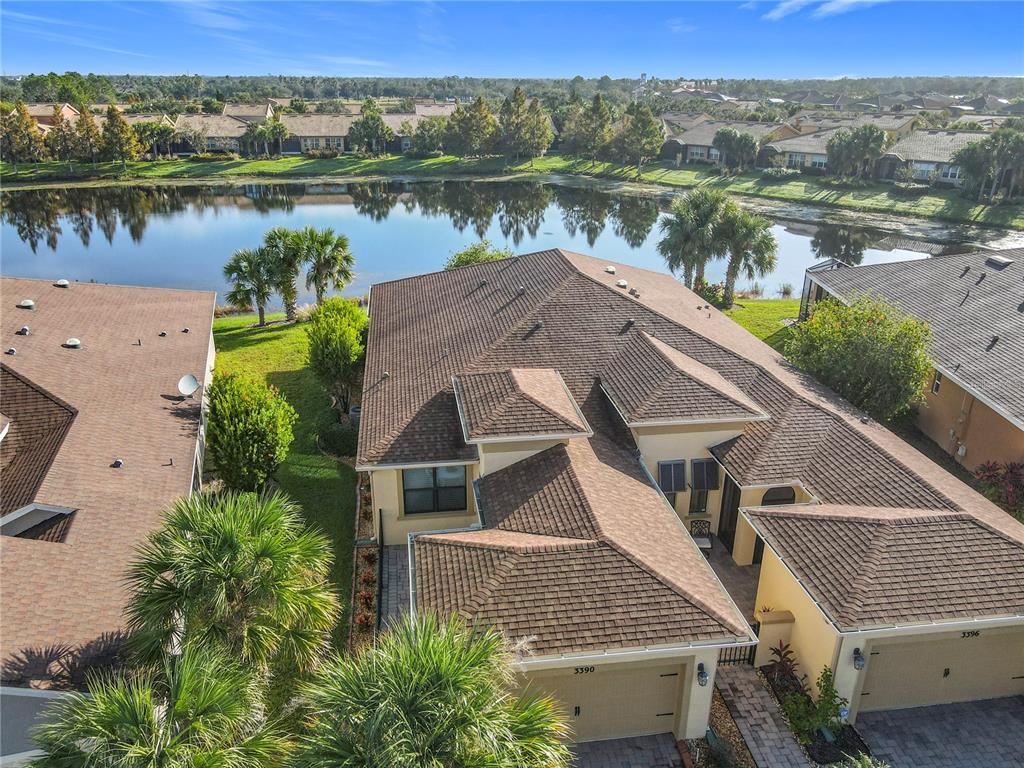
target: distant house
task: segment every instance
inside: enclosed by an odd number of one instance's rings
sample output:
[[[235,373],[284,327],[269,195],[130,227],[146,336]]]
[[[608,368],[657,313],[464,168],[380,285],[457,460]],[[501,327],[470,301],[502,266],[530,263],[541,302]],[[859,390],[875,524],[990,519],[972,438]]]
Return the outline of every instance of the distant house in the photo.
[[[206,132],[206,151],[224,151],[239,152],[241,148],[241,139],[250,123],[240,119],[224,115],[196,114],[180,114],[175,121],[175,130],[180,133],[187,130],[201,130]],[[180,154],[190,154],[196,150],[185,142],[180,142],[174,149]]]
[[[43,707],[81,685],[83,671],[103,672],[118,660],[125,634],[125,570],[150,534],[160,527],[167,506],[201,486],[204,444],[202,406],[215,359],[211,325],[215,293],[73,282],[65,288],[53,281],[2,277],[0,285],[5,321],[0,333],[3,349],[17,349],[0,363],[0,387],[3,397],[0,440],[3,493],[0,497],[0,658],[1,765],[14,767],[39,755],[29,735]],[[203,385],[190,399],[180,398],[177,383],[187,373]],[[30,298],[33,309],[14,309]]]
[[[699,124],[713,119],[711,115],[704,112],[670,112],[662,115],[661,119],[666,139],[661,152],[661,157],[667,159],[674,159],[680,164],[685,152],[685,148],[681,140],[682,134]]]
[[[984,139],[987,134],[982,131],[918,130],[901,139],[889,149],[881,159],[878,166],[878,175],[882,178],[896,178],[898,172],[901,168],[908,167],[912,169],[914,178],[921,181],[933,179],[943,183],[959,186],[961,182],[961,168],[951,162],[956,151],[970,144]]]
[[[66,120],[75,121],[79,114],[79,110],[67,103],[30,103],[25,105],[29,115],[36,120],[40,127],[53,125],[54,119],[54,107],[59,106],[61,113]]]
[[[922,431],[958,462],[970,470],[987,461],[1024,462],[1024,319],[1019,288],[1024,277],[1024,249],[949,255],[915,261],[846,267],[836,262],[818,264],[806,272],[801,311],[805,317],[819,300],[832,296],[844,302],[861,293],[879,296],[928,324],[932,332],[931,349],[934,369],[916,422]]]
[[[960,108],[967,107],[975,111],[984,112],[999,112],[1010,109],[1011,101],[1005,98],[990,95],[986,95],[962,102],[958,105]]]
[[[457,105],[453,103],[446,103],[436,104],[433,103],[429,104],[415,104],[415,114],[419,117],[450,117],[454,112]]]
[[[231,117],[242,120],[246,122],[259,123],[265,122],[273,116],[273,104],[269,101],[256,104],[249,104],[229,103],[225,104],[222,114]]]
[[[774,138],[782,128],[782,124],[738,121],[708,120],[700,123],[691,128],[678,137],[679,143],[685,147],[685,163],[719,163],[719,152],[712,146],[715,135],[720,130],[728,128],[751,135],[760,143],[766,140]]]
[[[792,117],[787,123],[801,133],[809,133],[825,129],[842,127],[855,128],[867,124],[874,125],[898,138],[908,135],[913,131],[919,116],[913,113],[887,112],[844,113],[838,112],[831,113],[812,110],[803,110]]]
[[[966,124],[975,123],[982,126],[985,131],[993,131],[999,128],[1007,121],[1012,119],[1012,115],[1007,114],[999,115],[968,113],[964,113],[951,123],[950,127],[956,129]]]
[[[127,123],[132,126],[142,123],[148,122],[166,124],[173,128],[175,125],[175,121],[165,114],[155,113],[122,113],[122,116]],[[94,115],[94,121],[101,132],[106,121],[106,114]]]
[[[300,154],[310,150],[333,149],[340,153],[352,148],[346,143],[349,129],[356,118],[348,114],[325,113],[299,114],[282,113],[279,118],[288,131],[288,138],[284,141],[283,154]]]
[[[827,142],[842,128],[833,128],[810,133],[802,134],[787,138],[773,140],[764,146],[758,163],[764,165],[773,165],[796,169],[811,168],[826,169],[828,164]]]

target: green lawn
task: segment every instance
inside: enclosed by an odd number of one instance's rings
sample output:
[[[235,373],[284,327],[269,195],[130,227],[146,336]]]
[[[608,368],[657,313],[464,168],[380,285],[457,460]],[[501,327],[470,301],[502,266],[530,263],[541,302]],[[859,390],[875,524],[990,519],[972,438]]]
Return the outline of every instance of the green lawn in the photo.
[[[0,178],[7,185],[27,185],[51,182],[86,182],[92,180],[139,180],[275,178],[304,178],[326,176],[451,176],[490,177],[511,175],[525,178],[541,174],[579,175],[635,182],[635,168],[610,163],[585,161],[556,154],[507,167],[501,158],[463,159],[449,156],[425,159],[392,156],[380,158],[343,157],[334,159],[310,159],[298,156],[269,160],[230,160],[207,162],[184,160],[132,162],[124,169],[119,163],[77,164],[70,172],[66,164],[53,162],[23,165],[16,171],[8,164],[0,163]],[[648,165],[642,176],[642,182],[676,188],[714,186],[732,193],[814,205],[1018,229],[1024,229],[1024,207],[1020,205],[979,206],[954,190],[935,190],[921,197],[908,199],[890,195],[891,185],[876,183],[854,188],[827,177],[803,176],[783,182],[767,181],[755,172],[732,177],[717,175],[707,166],[674,167],[666,162]]]
[[[261,329],[252,326],[256,319],[250,315],[215,319],[213,324],[217,371],[234,371],[264,377],[267,382],[278,388],[300,415],[295,428],[295,438],[286,461],[277,471],[276,478],[282,489],[300,503],[309,522],[322,530],[334,543],[335,559],[332,580],[337,587],[344,612],[335,634],[336,647],[344,646],[351,578],[356,475],[352,468],[322,454],[316,446],[315,425],[330,406],[326,393],[306,366],[306,336],[303,328],[295,325],[274,325]],[[283,315],[272,315],[271,319],[279,319]]]
[[[757,300],[738,299],[732,309],[726,311],[727,315],[753,334],[767,343],[780,352],[791,334],[790,327],[783,324],[782,320],[798,318],[800,303],[800,299]]]

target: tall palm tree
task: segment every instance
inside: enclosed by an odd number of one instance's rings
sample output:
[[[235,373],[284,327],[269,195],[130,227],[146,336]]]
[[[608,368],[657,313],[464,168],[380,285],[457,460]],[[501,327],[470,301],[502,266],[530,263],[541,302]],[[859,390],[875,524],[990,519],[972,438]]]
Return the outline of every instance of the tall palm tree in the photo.
[[[670,216],[661,220],[660,229],[663,235],[657,247],[672,272],[683,271],[685,285],[692,288],[696,279],[702,281],[706,264],[713,258],[721,258],[725,252],[721,233],[722,217],[729,200],[723,191],[714,189],[697,189],[672,201]]]
[[[265,326],[265,308],[274,291],[275,285],[274,265],[271,252],[265,248],[241,249],[235,252],[223,268],[224,277],[232,286],[227,295],[228,302],[238,307],[253,306],[257,308],[259,319],[258,323],[260,327]]]
[[[445,621],[429,616],[407,619],[386,631],[373,647],[367,647],[357,655],[336,658],[318,679],[305,686],[310,712],[309,729],[297,756],[303,768],[339,768],[343,766],[391,766],[398,768],[429,766],[490,766],[494,768],[518,768],[522,766],[557,768],[568,765],[570,754],[562,741],[569,729],[551,699],[533,696],[517,697],[512,654],[504,638],[494,629],[470,629],[454,618]]]
[[[343,234],[336,235],[331,228],[319,230],[308,226],[297,234],[302,254],[302,260],[309,264],[306,280],[306,287],[315,289],[317,304],[322,303],[330,286],[338,291],[351,282],[353,275],[354,257],[350,250],[348,237]]]
[[[44,721],[33,736],[43,754],[34,764],[48,768],[84,768],[88,767],[161,768],[168,766],[221,766],[225,768],[257,768],[280,764],[290,752],[291,744],[263,716],[257,677],[215,649],[188,646],[177,656],[165,656],[158,665],[108,677],[92,676],[88,683],[88,694],[73,692],[52,703],[46,712]]]
[[[291,322],[295,322],[297,309],[297,282],[302,263],[304,258],[302,244],[297,232],[283,227],[274,227],[264,234],[264,247],[270,253],[273,266],[275,288],[282,298],[285,308],[287,319]]]
[[[250,493],[199,493],[179,499],[170,509],[162,528],[152,534],[126,576],[131,595],[126,612],[132,646],[142,661],[153,661],[184,638],[227,649],[231,657],[260,669],[310,669],[320,661],[338,612],[337,599],[328,581],[332,559],[330,543],[323,535],[305,527],[299,507],[280,492],[265,497]]]
[[[721,232],[728,256],[723,302],[726,308],[732,307],[736,280],[741,271],[751,280],[759,276],[764,276],[776,269],[777,241],[770,231],[771,223],[767,218],[745,212],[730,202],[723,216]]]
[[[248,150],[249,156],[255,156],[258,152],[258,148],[259,144],[262,139],[262,125],[255,123],[248,123],[244,132],[241,138],[241,142]]]

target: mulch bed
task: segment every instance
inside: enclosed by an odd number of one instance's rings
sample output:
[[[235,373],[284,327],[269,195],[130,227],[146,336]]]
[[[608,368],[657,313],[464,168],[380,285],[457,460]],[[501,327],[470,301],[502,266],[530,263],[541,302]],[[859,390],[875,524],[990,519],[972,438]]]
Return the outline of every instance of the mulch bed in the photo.
[[[709,725],[717,737],[719,746],[713,751],[707,739],[692,739],[686,741],[695,768],[758,768],[724,700],[716,687],[714,691],[709,718]]]

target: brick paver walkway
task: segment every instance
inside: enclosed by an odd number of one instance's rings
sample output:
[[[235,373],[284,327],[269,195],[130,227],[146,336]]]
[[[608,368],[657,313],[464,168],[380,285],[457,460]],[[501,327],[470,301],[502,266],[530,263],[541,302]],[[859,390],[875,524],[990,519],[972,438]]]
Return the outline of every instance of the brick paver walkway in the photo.
[[[385,625],[389,621],[406,615],[410,608],[408,548],[398,545],[383,546],[383,574],[381,610],[381,624]]]
[[[718,667],[716,674],[716,684],[759,768],[807,768],[809,763],[797,741],[789,729],[773,698],[761,682],[752,666],[742,665]]]
[[[1024,696],[991,700],[859,714],[855,725],[870,747],[874,757],[887,762],[894,768],[1018,768],[1024,764]]]
[[[574,768],[681,768],[682,764],[672,734],[660,735],[584,743],[573,746],[575,755]]]

